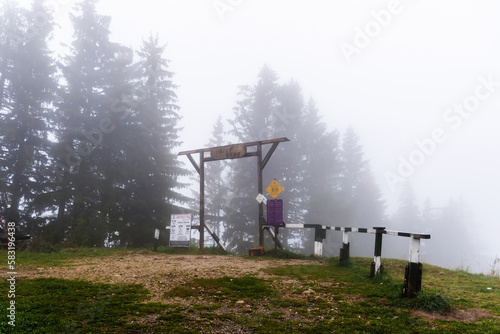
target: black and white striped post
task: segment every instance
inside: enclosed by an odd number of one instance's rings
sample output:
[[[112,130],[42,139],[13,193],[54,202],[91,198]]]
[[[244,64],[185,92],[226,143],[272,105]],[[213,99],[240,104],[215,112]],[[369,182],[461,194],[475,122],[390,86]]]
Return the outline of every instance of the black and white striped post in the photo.
[[[383,267],[381,264],[382,242],[382,237],[385,232],[385,227],[374,227],[373,229],[375,233],[375,239],[374,256],[374,260],[371,265],[371,271],[370,276],[373,277],[383,272]]]
[[[318,257],[322,257],[323,243],[323,241],[326,237],[326,230],[330,227],[317,224],[313,224],[291,223],[284,223],[286,224],[282,227],[291,228],[314,228],[315,230],[314,252],[314,256]]]
[[[315,231],[314,254],[314,256],[318,257],[322,257],[323,244],[323,240],[326,239],[326,229],[325,229],[320,225],[316,225],[315,227],[314,225]]]
[[[404,297],[412,298],[416,296],[421,289],[422,274],[423,266],[419,261],[420,247],[420,237],[412,237],[410,241],[409,258],[409,262],[405,269],[405,275],[403,293]]]
[[[420,250],[420,239],[430,239],[430,234],[409,233],[405,232],[390,231],[386,231],[387,234],[397,236],[410,237],[409,258],[409,262],[405,269],[403,296],[411,298],[415,297],[421,289],[422,273],[423,265],[419,262]]]
[[[327,226],[326,228],[331,230],[340,231],[343,233],[342,242],[342,247],[339,253],[339,262],[342,264],[346,264],[349,262],[350,254],[350,249],[349,234],[350,232],[365,233],[375,233],[370,229],[366,228],[346,227],[333,227]]]
[[[340,249],[339,258],[340,263],[344,265],[348,263],[349,262],[350,252],[350,246],[349,242],[348,231],[347,232],[345,229],[341,232],[343,233],[342,242],[342,248]]]

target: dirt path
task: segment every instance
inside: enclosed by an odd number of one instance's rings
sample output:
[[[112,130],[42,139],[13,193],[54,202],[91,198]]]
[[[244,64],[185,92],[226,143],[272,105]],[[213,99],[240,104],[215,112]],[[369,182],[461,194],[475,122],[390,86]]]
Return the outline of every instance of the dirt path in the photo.
[[[18,277],[33,278],[51,277],[69,279],[79,279],[102,283],[122,283],[141,284],[153,294],[149,301],[167,303],[174,301],[164,297],[164,293],[172,288],[195,278],[216,278],[225,276],[238,277],[250,275],[262,278],[270,278],[261,269],[287,265],[312,264],[311,260],[274,260],[253,258],[251,259],[235,256],[172,255],[146,252],[144,253],[134,253],[98,258],[91,258],[67,262],[68,266],[56,267],[47,267],[25,266],[19,267]]]

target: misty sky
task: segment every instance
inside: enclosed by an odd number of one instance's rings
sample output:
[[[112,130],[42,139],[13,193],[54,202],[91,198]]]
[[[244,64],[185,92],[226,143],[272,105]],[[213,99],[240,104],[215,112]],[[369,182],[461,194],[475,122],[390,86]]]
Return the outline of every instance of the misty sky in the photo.
[[[282,83],[295,78],[302,87],[305,99],[314,98],[325,123],[342,131],[351,124],[358,133],[377,181],[392,211],[395,207],[400,183],[388,182],[387,178],[398,181],[409,178],[421,203],[428,195],[436,207],[445,205],[450,197],[462,196],[470,205],[474,215],[471,224],[471,238],[484,244],[484,251],[492,258],[500,255],[499,237],[500,205],[500,148],[500,113],[500,1],[383,1],[199,0],[195,1],[177,0],[100,0],[98,12],[112,16],[112,40],[135,48],[150,32],[159,33],[161,42],[168,43],[166,57],[170,60],[182,115],[182,150],[203,147],[209,140],[214,122],[220,113],[225,119],[231,117],[239,85],[254,84],[260,68],[266,63],[277,73]],[[73,0],[51,0],[56,10],[55,20],[61,24],[56,37],[61,40],[72,33],[66,15]]]

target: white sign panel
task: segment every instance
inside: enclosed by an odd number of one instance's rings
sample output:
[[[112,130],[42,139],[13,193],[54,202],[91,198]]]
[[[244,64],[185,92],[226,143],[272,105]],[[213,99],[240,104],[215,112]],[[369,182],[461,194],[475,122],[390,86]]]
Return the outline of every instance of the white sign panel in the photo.
[[[257,197],[256,196],[256,200],[257,200],[259,204],[263,202],[265,203],[263,204],[267,204],[267,200],[265,196],[264,195],[259,193]]]
[[[189,247],[191,238],[191,214],[182,214],[178,215],[174,214],[175,215],[171,215],[170,238],[169,245],[175,247]]]

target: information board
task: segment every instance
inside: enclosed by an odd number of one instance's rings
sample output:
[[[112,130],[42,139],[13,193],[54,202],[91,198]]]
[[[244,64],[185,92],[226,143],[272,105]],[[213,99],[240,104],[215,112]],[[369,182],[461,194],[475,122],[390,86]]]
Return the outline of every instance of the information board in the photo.
[[[189,247],[191,238],[191,214],[171,214],[170,238],[169,245],[173,247]]]
[[[283,200],[281,199],[276,199],[274,200],[268,200],[267,203],[267,223],[268,225],[279,226],[283,226]]]

